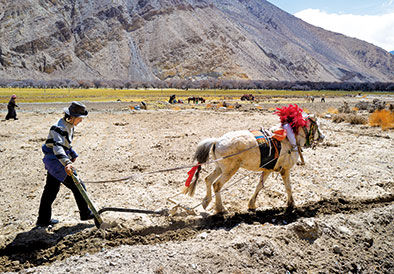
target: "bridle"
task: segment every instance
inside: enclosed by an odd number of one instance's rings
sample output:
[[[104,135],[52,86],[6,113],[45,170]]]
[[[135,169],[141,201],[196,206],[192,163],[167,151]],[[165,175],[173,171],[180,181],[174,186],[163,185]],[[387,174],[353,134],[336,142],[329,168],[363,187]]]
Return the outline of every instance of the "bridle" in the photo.
[[[315,134],[317,131],[318,136],[317,140],[321,139],[321,135],[319,129],[318,131],[318,127],[317,123],[310,118],[309,117],[307,118],[311,123],[309,130],[309,132],[306,126],[303,127],[304,132],[306,136],[306,141],[305,146],[306,148],[313,147],[313,146],[315,142]]]

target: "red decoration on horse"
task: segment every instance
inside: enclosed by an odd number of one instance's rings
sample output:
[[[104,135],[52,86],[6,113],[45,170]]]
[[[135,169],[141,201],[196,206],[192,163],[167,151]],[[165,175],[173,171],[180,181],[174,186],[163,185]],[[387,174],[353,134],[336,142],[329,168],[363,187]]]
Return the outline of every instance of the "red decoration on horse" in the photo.
[[[196,165],[189,170],[187,174],[189,175],[185,183],[185,186],[188,187],[189,187],[193,177],[194,177],[195,172],[199,169],[198,168],[200,165],[198,162],[197,165]]]
[[[307,121],[304,118],[303,114],[303,110],[296,104],[292,105],[291,104],[287,107],[285,106],[281,108],[277,108],[277,111],[274,113],[277,114],[280,118],[282,126],[283,125],[287,123],[290,125],[294,132],[294,133],[298,133],[298,129],[301,127],[305,127],[307,125]]]

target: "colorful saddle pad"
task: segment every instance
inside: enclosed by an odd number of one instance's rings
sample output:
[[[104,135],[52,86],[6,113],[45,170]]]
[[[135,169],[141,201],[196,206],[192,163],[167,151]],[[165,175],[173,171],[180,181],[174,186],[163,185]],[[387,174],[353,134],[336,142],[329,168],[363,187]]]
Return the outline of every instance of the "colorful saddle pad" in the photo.
[[[259,145],[260,153],[260,168],[273,169],[275,166],[280,153],[281,147],[281,143],[273,137],[272,133],[263,129],[261,130],[255,130],[249,131],[255,136],[256,140]]]

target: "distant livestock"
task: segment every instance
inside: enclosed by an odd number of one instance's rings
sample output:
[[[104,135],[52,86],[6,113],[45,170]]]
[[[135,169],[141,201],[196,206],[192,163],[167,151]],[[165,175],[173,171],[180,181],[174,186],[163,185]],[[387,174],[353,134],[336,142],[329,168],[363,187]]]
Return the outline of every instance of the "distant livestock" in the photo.
[[[251,94],[245,94],[241,96],[241,100],[244,101],[254,101],[255,99],[255,97]]]
[[[188,102],[189,104],[192,100],[193,103],[199,103],[197,102],[204,103],[205,103],[205,99],[202,97],[190,97],[188,98]]]
[[[313,103],[315,98],[313,97],[315,96],[307,96],[306,100],[307,98],[307,102],[312,103]]]

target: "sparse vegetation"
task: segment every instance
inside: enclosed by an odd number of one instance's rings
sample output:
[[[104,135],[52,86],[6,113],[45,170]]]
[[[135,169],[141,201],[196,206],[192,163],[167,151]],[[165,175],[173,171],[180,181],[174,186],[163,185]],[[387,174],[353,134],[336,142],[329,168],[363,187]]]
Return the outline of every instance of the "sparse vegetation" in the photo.
[[[337,114],[332,117],[332,121],[335,123],[340,123],[344,121],[345,121],[345,116],[347,115],[343,114]]]
[[[329,107],[327,111],[328,113],[333,114],[338,114],[339,113],[338,109],[331,107]]]
[[[384,110],[377,110],[372,113],[369,117],[369,125],[375,127],[379,127],[379,126],[383,129],[381,130],[393,129],[394,127],[394,112],[388,110],[382,109]]]
[[[335,123],[338,123],[345,122],[349,123],[353,125],[362,124],[366,124],[368,121],[369,120],[365,117],[361,115],[345,113],[338,113],[340,114],[336,114],[332,117],[332,121]]]
[[[353,125],[363,124],[367,124],[368,120],[365,116],[355,114],[351,114],[347,116],[347,122],[348,122]]]
[[[344,101],[342,106],[338,108],[339,113],[350,113],[352,112],[350,108],[348,103],[345,101]]]

